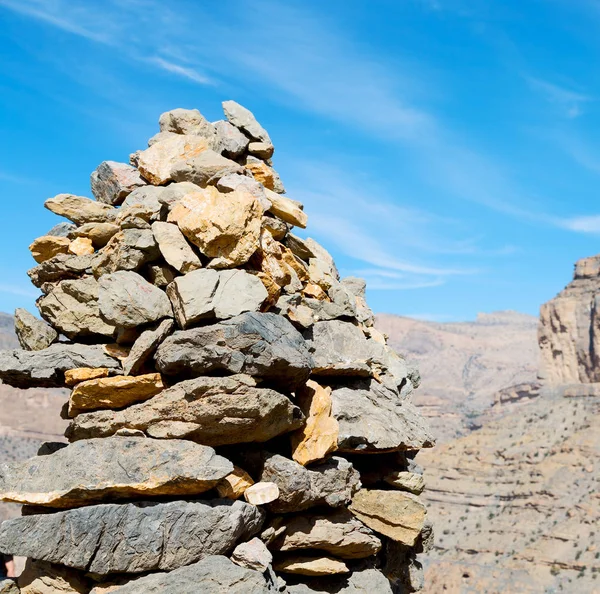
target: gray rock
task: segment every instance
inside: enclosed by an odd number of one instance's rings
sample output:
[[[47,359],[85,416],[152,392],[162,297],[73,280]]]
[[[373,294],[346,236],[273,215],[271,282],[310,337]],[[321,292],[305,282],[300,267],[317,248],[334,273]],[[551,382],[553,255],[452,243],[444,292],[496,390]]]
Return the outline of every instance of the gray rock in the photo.
[[[190,109],[177,108],[160,115],[159,122],[160,131],[181,134],[185,134],[201,136],[210,140],[214,138],[216,134],[214,125],[209,122],[197,109]]]
[[[223,457],[217,456],[212,448],[181,440],[158,440],[121,437],[107,439],[92,439],[75,442],[49,455],[35,457],[23,462],[15,462],[0,466],[0,498],[4,501],[57,508],[70,508],[106,500],[125,499],[142,496],[175,495],[196,495],[210,489],[233,471],[233,465]]]
[[[118,411],[106,410],[77,415],[66,432],[70,439],[79,439],[108,436],[123,428],[138,429],[155,438],[182,438],[213,446],[230,444],[266,441],[286,432],[299,428],[305,422],[302,413],[287,397],[271,389],[257,388],[254,380],[248,376],[203,377],[178,383],[149,400]]]
[[[214,325],[177,332],[165,340],[158,349],[155,357],[157,368],[166,375],[197,375],[219,371],[226,371],[230,373],[244,373],[270,381],[283,388],[292,390],[306,381],[311,373],[313,362],[303,338],[295,328],[284,317],[274,314],[249,312]]]
[[[316,257],[316,255],[312,250],[307,240],[303,240],[290,232],[286,237],[283,243],[291,250],[294,255],[307,262],[312,258]]]
[[[14,317],[15,323],[15,331],[20,344],[23,349],[30,351],[37,351],[45,349],[58,339],[58,334],[50,325],[34,316],[26,310],[21,308],[16,308]]]
[[[260,480],[274,483],[278,486],[280,493],[279,499],[269,505],[269,509],[276,513],[283,513],[301,511],[311,507],[328,505],[332,507],[338,507],[349,504],[354,494],[360,487],[360,475],[347,460],[339,457],[333,457],[322,463],[306,468],[295,462],[280,455],[268,455],[265,461]]]
[[[233,125],[241,129],[254,140],[272,145],[272,142],[267,132],[258,122],[253,114],[247,109],[234,101],[230,100],[222,103],[225,115],[228,121]]]
[[[285,237],[289,230],[289,226],[285,222],[278,218],[271,216],[263,216],[262,223],[262,229],[267,229],[276,241],[281,241]]]
[[[50,514],[25,516],[4,522],[0,527],[0,551],[56,563],[102,575],[114,573],[139,573],[156,570],[169,571],[195,562],[207,555],[217,555],[231,551],[238,541],[250,538],[259,530],[264,520],[264,512],[258,508],[239,501],[212,500],[205,502],[176,501],[167,503],[145,502],[89,506]]]
[[[169,209],[173,207],[178,202],[186,195],[193,192],[201,191],[200,187],[190,182],[180,182],[178,183],[170,183],[168,186],[161,188],[162,191],[159,196],[159,201]]]
[[[156,573],[131,581],[127,584],[115,590],[115,594],[274,594],[280,590],[273,584],[271,580],[260,572],[238,566],[225,557],[219,556],[209,556],[196,563],[180,568],[168,573]]]
[[[39,387],[62,387],[64,383],[64,372],[69,369],[82,368],[103,368],[116,369],[120,367],[118,361],[105,354],[102,345],[84,345],[54,344],[46,349],[39,351],[8,350],[0,352],[0,378],[5,384],[20,388]]]
[[[68,280],[60,282],[48,295],[39,299],[37,305],[41,315],[63,334],[72,340],[97,336],[113,337],[115,333],[115,326],[107,323],[101,318],[98,300],[99,292],[99,284],[92,276],[78,280]]]
[[[245,175],[241,175],[236,173],[232,173],[224,176],[218,180],[216,185],[219,190],[226,193],[240,189],[240,188],[246,190],[258,199],[264,211],[268,211],[271,206],[271,203],[266,195],[264,187],[260,183]]]
[[[85,275],[91,275],[95,257],[94,255],[75,256],[75,255],[60,254],[31,269],[27,273],[35,287],[42,288],[45,283],[54,283],[63,280],[80,278]]]
[[[135,188],[146,185],[136,168],[127,164],[110,161],[105,161],[99,165],[97,169],[91,174],[91,189],[97,201],[111,205],[119,205]]]
[[[20,590],[14,580],[10,579],[5,579],[0,581],[0,594],[19,594]]]
[[[189,244],[177,225],[165,222],[157,221],[152,224],[152,229],[159,248],[166,262],[183,274],[202,268],[202,263]]]
[[[100,287],[98,301],[101,315],[109,323],[117,327],[132,328],[149,323],[155,322],[163,318],[172,317],[173,313],[167,295],[161,290],[148,282],[137,273],[129,271],[121,271],[102,276],[99,282]]]
[[[65,222],[61,222],[50,229],[45,235],[51,236],[62,237],[68,237],[70,233],[78,227],[73,223]]]
[[[142,206],[152,212],[157,219],[163,207],[163,203],[159,200],[166,188],[148,185],[144,186],[136,189],[127,196],[121,207],[121,211],[124,211],[135,206]]]
[[[202,186],[212,183],[216,183],[219,178],[229,174],[242,173],[243,167],[237,163],[218,154],[217,152],[207,149],[197,156],[180,161],[173,166],[171,176],[174,181],[179,182],[190,182]]]
[[[389,581],[379,570],[370,568],[360,571],[356,571],[346,578],[321,580],[311,580],[310,585],[300,584],[288,586],[287,591],[290,594],[394,594]]]
[[[167,293],[172,303],[176,318],[181,328],[185,329],[205,319],[215,319],[222,320],[234,317],[245,312],[258,311],[266,300],[268,296],[267,290],[259,278],[243,270],[236,269],[219,271],[211,269],[195,270],[182,277],[177,278],[167,289]]]
[[[129,271],[136,271],[144,265],[155,261],[160,258],[161,254],[151,229],[127,228],[113,236],[106,246],[97,253],[92,268],[95,277],[124,270]]]
[[[231,159],[236,159],[243,155],[249,144],[249,139],[237,128],[228,122],[221,119],[213,124],[216,130],[222,154]]]
[[[148,266],[145,272],[144,276],[148,278],[151,283],[156,286],[165,289],[170,283],[174,281],[177,276],[177,272],[169,266],[165,264],[162,265],[157,263]]]
[[[239,566],[262,572],[266,571],[273,561],[273,556],[264,543],[260,539],[256,537],[247,542],[239,544],[234,550],[231,556],[231,560]]]
[[[157,348],[163,341],[166,337],[170,335],[174,327],[174,321],[170,319],[166,319],[159,323],[157,327],[146,330],[139,336],[133,345],[127,357],[123,362],[123,371],[125,375],[137,375],[142,369],[147,360],[153,355]]]
[[[341,451],[355,451],[368,452],[418,449],[434,446],[434,440],[426,421],[412,404],[402,400],[397,390],[373,380],[369,380],[358,380],[347,386],[334,386],[332,391],[333,413],[339,424],[339,437],[338,446]],[[369,419],[367,424],[364,419]]]

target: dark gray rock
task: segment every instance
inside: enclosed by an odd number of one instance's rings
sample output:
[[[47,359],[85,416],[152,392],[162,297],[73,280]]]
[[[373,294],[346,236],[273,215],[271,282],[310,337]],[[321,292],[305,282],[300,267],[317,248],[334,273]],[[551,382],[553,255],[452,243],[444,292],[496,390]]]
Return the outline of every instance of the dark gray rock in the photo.
[[[62,237],[68,237],[71,232],[78,228],[74,223],[66,222],[61,222],[50,229],[45,235],[51,236]]]
[[[281,387],[292,390],[306,381],[310,374],[313,363],[304,340],[297,330],[283,316],[267,313],[247,313],[214,325],[177,332],[165,340],[158,349],[155,358],[158,370],[167,375],[182,375],[193,376],[220,371],[232,373],[243,373],[265,379]]]
[[[207,555],[219,555],[231,551],[238,541],[249,539],[261,529],[265,513],[257,507],[238,501],[212,500],[207,502],[176,501],[167,503],[154,503],[146,502],[89,506],[50,514],[25,516],[4,522],[0,527],[0,551],[56,563],[102,575],[114,573],[138,573],[157,570],[169,571],[195,562]]]
[[[55,344],[43,350],[39,351],[7,350],[0,352],[0,378],[5,384],[20,388],[41,387],[64,387],[64,372],[69,369],[82,368],[103,368],[116,369],[120,368],[119,362],[106,354],[102,345]]]
[[[254,140],[263,142],[272,145],[272,142],[266,130],[260,125],[251,111],[234,101],[231,100],[223,102],[223,108],[226,118],[231,124],[244,131],[248,136]]]
[[[166,319],[159,323],[157,327],[146,330],[139,336],[133,345],[127,357],[123,362],[123,370],[125,375],[136,375],[143,367],[146,362],[153,354],[166,337],[170,335],[174,328],[174,321],[170,319]]]
[[[20,344],[23,349],[31,351],[37,351],[45,349],[58,339],[58,334],[50,325],[34,316],[26,310],[18,307],[15,311],[15,331]]]
[[[220,149],[222,154],[231,159],[236,159],[243,155],[249,144],[249,139],[237,128],[228,122],[221,119],[213,124],[216,130]]]
[[[45,283],[55,283],[64,280],[80,278],[85,275],[91,275],[96,255],[87,255],[79,256],[64,254],[60,254],[31,269],[27,273],[35,287],[42,288]]]
[[[151,229],[148,224],[148,228],[126,228],[112,237],[106,246],[95,255],[93,266],[93,273],[97,277],[119,271],[136,271],[144,265],[158,260],[161,254]]]
[[[287,591],[290,594],[392,594],[392,589],[389,581],[381,572],[376,569],[366,569],[361,571],[356,571],[348,577],[335,579],[319,580],[311,580],[310,585],[302,584],[292,585],[288,586]]]
[[[97,169],[91,175],[91,189],[97,201],[111,205],[116,205],[121,204],[124,199],[136,188],[147,184],[140,175],[137,169],[127,164],[110,161],[105,161],[99,165]]]

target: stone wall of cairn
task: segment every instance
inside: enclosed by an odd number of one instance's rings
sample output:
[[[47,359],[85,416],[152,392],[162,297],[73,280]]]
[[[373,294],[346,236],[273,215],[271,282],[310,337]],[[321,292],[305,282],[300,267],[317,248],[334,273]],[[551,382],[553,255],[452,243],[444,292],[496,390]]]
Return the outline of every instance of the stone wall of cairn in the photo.
[[[386,339],[373,326],[373,316],[366,303],[364,281],[340,277],[330,254],[312,239],[300,239],[291,229],[308,225],[302,205],[287,196],[272,163],[273,144],[250,111],[230,100],[223,104],[226,120],[210,123],[196,110],[177,109],[160,116],[160,132],[126,164],[104,161],[91,176],[93,199],[63,193],[45,202],[47,209],[67,219],[30,245],[37,264],[28,275],[42,293],[37,303],[42,320],[18,309],[15,324],[23,349],[0,353],[0,379],[14,387],[71,387],[63,413],[70,421],[67,444],[46,444],[35,458],[0,468],[0,499],[23,504],[23,515],[0,526],[0,551],[29,558],[18,586],[5,581],[2,592],[230,594],[331,592],[380,594],[418,591],[423,577],[416,555],[431,545],[432,533],[419,497],[424,481],[412,459],[417,451],[434,443],[425,422],[410,401],[419,373],[386,346]]]

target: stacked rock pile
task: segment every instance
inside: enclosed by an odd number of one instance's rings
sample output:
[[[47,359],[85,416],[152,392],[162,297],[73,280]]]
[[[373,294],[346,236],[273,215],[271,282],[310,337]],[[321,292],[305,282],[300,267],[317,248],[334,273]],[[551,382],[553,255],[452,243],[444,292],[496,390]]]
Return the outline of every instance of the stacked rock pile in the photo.
[[[21,592],[207,593],[410,592],[420,588],[420,566],[415,556],[431,543],[431,530],[419,497],[424,481],[412,457],[434,440],[409,398],[419,382],[418,372],[388,348],[366,303],[364,281],[340,277],[330,254],[312,239],[301,239],[291,231],[308,223],[301,204],[287,197],[272,164],[273,144],[250,111],[230,100],[223,104],[226,120],[210,123],[196,110],[177,109],[160,116],[160,132],[126,164],[104,161],[90,177],[94,200],[65,193],[48,200],[45,207],[66,219],[30,246],[38,265],[28,273],[42,294],[37,303],[42,320],[18,309],[15,326],[23,349],[0,353],[0,379],[14,387],[72,387],[63,415],[70,420],[66,444],[45,444],[36,458],[0,468],[0,499],[23,504],[23,515],[0,526],[0,551],[29,558],[18,586]],[[17,591],[17,585],[6,582],[4,591]]]

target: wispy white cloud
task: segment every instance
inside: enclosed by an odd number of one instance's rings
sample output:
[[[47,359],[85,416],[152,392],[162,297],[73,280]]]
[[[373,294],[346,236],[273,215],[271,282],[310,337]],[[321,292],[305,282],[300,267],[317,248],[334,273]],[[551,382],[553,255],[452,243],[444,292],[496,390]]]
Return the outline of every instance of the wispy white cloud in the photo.
[[[166,71],[188,79],[199,84],[206,85],[210,85],[215,83],[209,78],[201,74],[192,68],[180,65],[157,56],[148,59],[149,63],[153,64]]]
[[[593,98],[582,93],[574,91],[550,82],[534,77],[526,77],[526,80],[530,87],[544,96],[547,101],[555,105],[560,109],[562,114],[568,118],[576,118],[583,113],[583,105],[593,100]]]
[[[563,220],[558,221],[559,225],[564,228],[571,231],[594,234],[600,233],[600,215],[590,215],[588,216],[580,216],[562,219]]]

